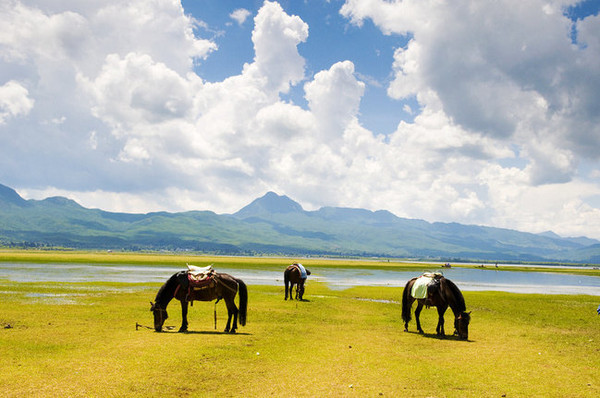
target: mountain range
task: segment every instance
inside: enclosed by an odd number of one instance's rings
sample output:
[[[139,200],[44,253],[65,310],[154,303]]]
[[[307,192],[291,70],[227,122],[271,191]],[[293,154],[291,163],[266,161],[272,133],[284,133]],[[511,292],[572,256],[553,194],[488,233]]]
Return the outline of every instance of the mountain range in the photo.
[[[288,197],[269,192],[233,214],[217,214],[211,211],[192,211],[176,213],[158,212],[143,214],[121,213],[85,208],[74,201],[63,197],[52,197],[42,200],[25,200],[13,189],[0,184],[0,246],[63,247],[82,249],[158,250],[196,251],[217,254],[258,255],[392,257],[396,258],[514,262],[551,262],[600,263],[600,241],[584,237],[565,238],[551,232],[535,234],[506,229],[454,223],[431,223],[421,220],[401,218],[386,210],[374,211],[352,208],[324,207],[315,211],[305,211],[301,205]]]

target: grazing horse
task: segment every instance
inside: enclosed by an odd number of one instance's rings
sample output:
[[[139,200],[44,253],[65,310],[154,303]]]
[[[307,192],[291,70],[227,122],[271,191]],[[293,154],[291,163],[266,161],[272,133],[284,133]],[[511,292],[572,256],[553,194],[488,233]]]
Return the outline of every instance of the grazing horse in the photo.
[[[458,288],[454,283],[442,276],[436,276],[434,279],[436,283],[431,284],[427,292],[427,298],[423,299],[417,299],[413,297],[411,293],[413,285],[418,278],[413,278],[407,282],[403,292],[402,303],[402,317],[405,323],[405,331],[408,331],[408,324],[411,319],[411,306],[416,299],[418,303],[415,313],[418,333],[423,333],[419,318],[423,305],[437,307],[438,314],[439,318],[436,330],[438,336],[445,337],[444,326],[444,314],[449,305],[455,316],[454,326],[455,330],[453,334],[457,334],[460,339],[468,340],[468,327],[470,320],[470,312],[466,313],[466,305],[462,294]]]
[[[151,303],[151,310],[154,316],[154,327],[157,332],[161,332],[164,322],[168,318],[167,307],[170,301],[175,298],[181,302],[182,316],[182,322],[179,332],[186,332],[188,327],[187,315],[188,303],[194,300],[209,301],[224,299],[228,312],[228,318],[225,330],[226,333],[235,333],[237,328],[238,313],[240,325],[244,326],[246,322],[248,296],[247,287],[243,281],[227,274],[214,272],[206,286],[199,288],[191,287],[188,278],[188,271],[181,271],[171,276],[159,290],[155,299],[155,303]],[[239,311],[236,306],[234,300],[239,290]]]
[[[289,298],[292,299],[292,293],[295,284],[296,286],[296,290],[295,299],[302,301],[305,288],[306,277],[303,277],[301,270],[301,265],[296,263],[287,267],[284,273],[285,295],[285,300],[289,299],[288,298],[288,291],[289,293]],[[305,269],[306,275],[310,275],[312,273],[307,269]]]

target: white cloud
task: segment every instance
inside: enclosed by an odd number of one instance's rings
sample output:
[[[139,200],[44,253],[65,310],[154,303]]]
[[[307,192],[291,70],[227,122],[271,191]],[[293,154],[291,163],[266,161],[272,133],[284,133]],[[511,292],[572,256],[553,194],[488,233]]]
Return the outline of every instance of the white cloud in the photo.
[[[304,78],[304,71],[305,59],[298,54],[297,45],[305,41],[308,36],[308,25],[297,16],[291,16],[286,14],[278,3],[266,1],[255,18],[255,27],[252,34],[252,40],[254,44],[255,55],[254,62],[244,66],[244,74],[252,76],[257,79],[262,79],[265,83],[264,89],[279,92],[287,92],[290,86],[299,82]]]
[[[4,124],[7,119],[12,117],[25,116],[30,112],[34,105],[34,100],[30,98],[28,90],[19,83],[12,80],[0,87],[0,124]]]
[[[545,153],[562,152],[559,162],[538,156],[531,160],[538,163],[531,168],[531,180],[540,183],[564,182],[574,176],[577,154],[597,159],[600,152],[599,99],[598,59],[600,52],[591,32],[599,29],[598,16],[578,21],[580,47],[572,46],[569,35],[571,23],[559,10],[548,11],[551,5],[541,0],[524,2],[504,1],[488,3],[466,0],[451,3],[406,1],[391,3],[379,0],[363,1],[349,0],[342,9],[342,13],[358,23],[369,17],[385,32],[414,35],[407,47],[396,50],[394,65],[396,76],[389,89],[391,97],[404,98],[415,95],[422,106],[443,111],[460,127],[475,134],[483,134],[499,140],[511,140],[521,149],[533,153],[543,143]],[[557,170],[557,174],[539,172],[546,168]]]
[[[235,10],[230,14],[230,18],[237,22],[239,25],[243,25],[244,23],[251,14],[251,12],[246,9],[241,8]]]
[[[349,61],[335,63],[328,71],[321,71],[314,76],[314,80],[307,83],[304,87],[310,110],[320,124],[321,132],[330,139],[335,139],[337,135],[341,136],[345,128],[357,115],[361,98],[365,89],[365,84],[357,80],[354,75],[354,65]]]
[[[130,131],[137,125],[141,123],[157,124],[170,119],[184,118],[193,105],[193,93],[201,87],[201,80],[192,76],[188,79],[182,77],[164,64],[155,62],[148,54],[130,53],[123,58],[116,54],[109,54],[106,59],[101,71],[93,81],[82,75],[78,75],[80,85],[92,98],[94,105],[92,109],[95,116],[105,121],[115,129],[122,129]]]

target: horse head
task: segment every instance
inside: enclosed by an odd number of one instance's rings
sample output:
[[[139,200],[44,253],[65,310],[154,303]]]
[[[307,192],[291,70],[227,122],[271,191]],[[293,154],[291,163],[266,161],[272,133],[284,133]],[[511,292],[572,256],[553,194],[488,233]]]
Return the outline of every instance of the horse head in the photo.
[[[162,308],[158,303],[154,303],[150,302],[151,306],[151,307],[150,311],[153,312],[154,318],[154,327],[156,332],[161,332],[162,330],[163,325],[168,316],[166,309]]]
[[[468,328],[470,321],[471,317],[470,316],[471,312],[461,312],[456,319],[455,326],[457,332],[460,339],[467,340],[468,340]]]

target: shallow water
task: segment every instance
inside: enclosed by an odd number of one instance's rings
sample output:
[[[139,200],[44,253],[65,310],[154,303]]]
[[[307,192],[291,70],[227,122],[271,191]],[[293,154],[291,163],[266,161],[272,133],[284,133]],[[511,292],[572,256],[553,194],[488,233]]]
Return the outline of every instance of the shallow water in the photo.
[[[586,294],[600,296],[600,277],[545,272],[499,271],[492,269],[453,268],[442,270],[443,274],[457,284],[462,291],[500,291],[520,293],[566,294]],[[0,262],[0,279],[18,282],[127,282],[135,283],[164,282],[174,273],[184,268],[168,266],[106,265],[75,264],[71,263],[61,264],[15,263]],[[382,286],[403,287],[410,278],[420,275],[418,271],[377,270],[362,268],[338,269],[323,268],[311,269],[312,273],[307,282],[316,281],[325,283],[334,289],[344,289],[356,286]],[[220,267],[217,271],[231,274],[251,285],[283,285],[283,269],[272,267],[261,270],[228,268]]]

